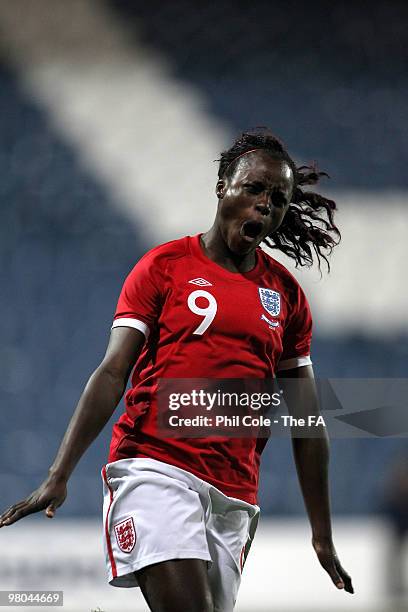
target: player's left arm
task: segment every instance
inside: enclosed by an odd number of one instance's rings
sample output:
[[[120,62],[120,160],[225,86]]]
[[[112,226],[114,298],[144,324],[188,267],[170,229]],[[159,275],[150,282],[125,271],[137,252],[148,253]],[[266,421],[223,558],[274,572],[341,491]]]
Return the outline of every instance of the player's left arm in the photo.
[[[329,454],[329,443],[326,429],[323,424],[316,425],[317,419],[320,415],[318,398],[312,366],[306,365],[297,368],[280,371],[277,375],[289,413],[297,419],[305,419],[306,427],[292,427],[292,443],[297,472],[299,481],[312,530],[312,544],[322,566],[330,576],[337,588],[342,589],[350,593],[354,593],[351,578],[342,567],[336,553],[332,537],[328,476]],[[310,416],[315,417],[310,420],[312,424],[308,426]],[[310,431],[313,437],[307,437]]]

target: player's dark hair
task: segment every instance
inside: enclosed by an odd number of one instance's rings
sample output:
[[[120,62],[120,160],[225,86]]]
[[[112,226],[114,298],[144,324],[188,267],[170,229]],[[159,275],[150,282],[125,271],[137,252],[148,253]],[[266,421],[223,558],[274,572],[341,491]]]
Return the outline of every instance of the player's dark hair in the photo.
[[[286,161],[292,170],[294,178],[294,185],[291,202],[281,225],[272,235],[267,236],[264,240],[268,247],[279,250],[296,261],[296,266],[311,266],[313,262],[313,250],[320,269],[322,258],[326,263],[330,271],[330,266],[327,256],[340,241],[341,237],[340,233],[334,222],[334,212],[337,208],[335,202],[315,192],[304,190],[304,186],[317,184],[321,176],[329,176],[324,172],[319,172],[316,166],[297,166],[289,155],[281,141],[266,128],[260,128],[254,132],[244,132],[240,137],[236,139],[231,148],[221,153],[218,175],[220,179],[232,177],[241,155],[255,149],[265,150],[272,158]]]

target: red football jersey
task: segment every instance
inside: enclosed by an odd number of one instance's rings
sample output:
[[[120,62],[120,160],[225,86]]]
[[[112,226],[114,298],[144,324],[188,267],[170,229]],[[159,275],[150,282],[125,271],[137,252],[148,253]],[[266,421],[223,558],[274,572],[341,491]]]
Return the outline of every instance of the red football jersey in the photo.
[[[255,266],[250,272],[242,274],[228,271],[208,258],[200,245],[200,234],[169,242],[153,249],[143,256],[126,279],[120,295],[113,325],[133,327],[145,333],[146,343],[133,371],[131,389],[125,394],[126,411],[114,426],[108,462],[135,457],[150,457],[184,469],[215,486],[227,495],[256,504],[260,456],[267,439],[247,438],[160,438],[156,432],[157,405],[155,392],[159,378],[272,379],[277,371],[310,364],[310,351],[312,320],[309,305],[297,281],[284,267],[258,247]]]

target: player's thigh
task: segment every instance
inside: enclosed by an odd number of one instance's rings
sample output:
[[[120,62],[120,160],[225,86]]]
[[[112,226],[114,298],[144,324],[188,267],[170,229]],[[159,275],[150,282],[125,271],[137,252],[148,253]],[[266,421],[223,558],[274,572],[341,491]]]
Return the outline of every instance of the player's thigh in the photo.
[[[152,612],[214,612],[213,604],[207,569],[206,561],[199,559],[175,559],[148,566],[137,572],[137,580],[144,596]]]
[[[238,509],[212,515],[207,525],[207,538],[212,561],[208,574],[215,612],[232,612],[234,609],[241,581],[241,575],[243,567],[256,527],[257,514],[251,517],[246,510]]]

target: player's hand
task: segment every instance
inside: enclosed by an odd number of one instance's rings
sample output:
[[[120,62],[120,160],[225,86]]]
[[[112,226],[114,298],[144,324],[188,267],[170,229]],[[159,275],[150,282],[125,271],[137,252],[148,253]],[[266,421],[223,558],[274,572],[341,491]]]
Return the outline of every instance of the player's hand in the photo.
[[[48,518],[53,518],[56,510],[65,500],[67,493],[67,486],[65,480],[56,480],[50,475],[39,487],[24,500],[13,505],[0,516],[0,527],[11,525],[27,515],[43,510]]]
[[[312,542],[314,549],[322,566],[330,576],[333,582],[338,589],[343,589],[347,592],[353,594],[354,591],[351,578],[343,568],[340,563],[332,541],[327,539],[319,540],[314,538]]]

